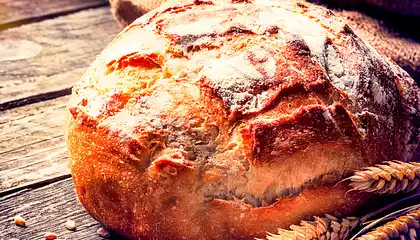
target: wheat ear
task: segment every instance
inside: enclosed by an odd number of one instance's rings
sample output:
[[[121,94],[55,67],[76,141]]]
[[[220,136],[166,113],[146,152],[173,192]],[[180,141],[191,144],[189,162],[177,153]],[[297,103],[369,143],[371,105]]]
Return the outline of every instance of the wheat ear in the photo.
[[[406,163],[398,161],[391,161],[372,167],[368,167],[364,170],[355,172],[355,174],[347,179],[353,181],[349,184],[352,188],[352,190],[356,190],[381,194],[394,194],[401,191],[404,192],[409,192],[415,190],[419,186],[420,180],[420,163],[414,162]]]
[[[407,214],[402,216],[379,227],[372,231],[367,233],[364,235],[357,238],[357,240],[365,240],[388,239],[398,239],[405,240],[403,239],[411,240],[420,239],[420,209],[411,211]]]
[[[269,240],[324,240],[330,239],[339,240],[346,240],[348,237],[352,229],[359,225],[360,221],[356,217],[339,218],[326,214],[325,217],[314,217],[312,221],[301,221],[300,225],[291,225],[290,228],[292,230],[279,229],[277,234],[268,233],[267,238]]]

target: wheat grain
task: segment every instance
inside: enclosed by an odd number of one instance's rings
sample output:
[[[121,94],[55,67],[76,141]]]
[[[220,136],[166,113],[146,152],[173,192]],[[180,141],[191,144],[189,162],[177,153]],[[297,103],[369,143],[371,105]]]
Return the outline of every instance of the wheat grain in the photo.
[[[26,227],[26,220],[22,217],[18,215],[19,216],[16,216],[13,218],[16,225],[22,227]]]
[[[322,239],[346,240],[348,237],[351,230],[358,226],[360,222],[358,218],[352,217],[342,218],[338,218],[331,215],[326,214],[325,217],[314,217],[312,221],[301,221],[301,225],[291,225],[290,228],[292,230],[279,229],[277,234],[267,233],[269,234],[265,237],[269,240],[324,240]]]
[[[357,240],[385,239],[408,239],[412,240],[420,238],[420,209],[411,211],[411,212],[385,224],[366,234],[362,236],[357,238]]]
[[[352,190],[356,190],[381,194],[394,194],[400,192],[409,192],[417,189],[420,183],[420,163],[414,162],[406,163],[398,161],[390,161],[383,164],[372,167],[369,167],[364,170],[355,172],[355,174],[348,179],[352,181],[349,185],[352,187]]]
[[[70,219],[68,219],[65,224],[65,226],[68,230],[73,231],[77,230],[76,229],[76,225],[75,221],[74,221]]]
[[[55,233],[51,232],[47,232],[46,234],[45,232],[44,239],[49,240],[53,240],[57,238],[57,235]]]
[[[103,227],[100,227],[97,231],[97,233],[100,237],[108,239],[108,237],[109,239],[111,235],[109,231]]]

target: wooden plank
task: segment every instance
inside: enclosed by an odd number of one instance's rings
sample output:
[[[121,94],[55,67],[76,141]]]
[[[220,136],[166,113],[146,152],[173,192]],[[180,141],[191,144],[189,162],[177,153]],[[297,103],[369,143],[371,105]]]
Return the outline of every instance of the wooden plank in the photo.
[[[88,8],[103,6],[107,4],[107,1],[103,0],[33,0],[29,1],[25,0],[0,0],[0,29],[3,29],[42,19],[59,15],[66,14]]]
[[[63,124],[65,112],[65,105],[68,99],[68,96],[55,99],[0,112],[0,154],[0,196],[4,192],[41,181],[69,175],[68,164],[68,159],[63,132]]]
[[[61,95],[68,94],[70,87],[78,80],[97,54],[101,52],[121,29],[113,18],[108,7],[92,9],[57,18],[10,29],[0,32],[0,88],[0,110],[1,110],[56,97]]]
[[[33,190],[27,190],[4,197],[0,199],[0,239],[9,239],[13,238],[22,239],[42,239],[46,231],[56,233],[59,239],[104,239],[95,234],[100,225],[86,213],[80,203],[77,201],[73,183],[71,179],[67,179]],[[26,219],[27,227],[23,228],[19,227],[14,224],[12,218],[17,215],[20,215]],[[65,228],[65,222],[69,219],[76,221],[77,229],[75,232],[70,231]],[[111,239],[124,239],[115,235]]]

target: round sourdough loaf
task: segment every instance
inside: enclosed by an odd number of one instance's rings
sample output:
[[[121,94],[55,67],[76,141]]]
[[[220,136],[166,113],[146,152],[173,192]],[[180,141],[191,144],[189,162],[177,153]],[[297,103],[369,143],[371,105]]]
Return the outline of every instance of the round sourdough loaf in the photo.
[[[73,179],[80,201],[89,213],[107,227],[134,239],[250,239],[262,236],[312,215],[327,213],[342,215],[354,213],[370,196],[346,194],[347,184],[335,184],[355,170],[387,160],[409,160],[418,144],[419,126],[419,91],[412,79],[401,69],[356,36],[347,25],[337,20],[329,10],[297,3],[266,0],[243,1],[209,0],[186,0],[168,3],[138,19],[120,33],[97,58],[74,88],[68,107],[66,133]]]

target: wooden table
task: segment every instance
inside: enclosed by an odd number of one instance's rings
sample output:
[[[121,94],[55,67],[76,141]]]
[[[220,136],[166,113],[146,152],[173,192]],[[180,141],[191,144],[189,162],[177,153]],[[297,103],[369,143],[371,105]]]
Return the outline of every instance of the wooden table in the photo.
[[[86,213],[77,200],[68,167],[68,157],[63,135],[63,121],[65,106],[71,87],[81,76],[91,62],[121,29],[111,15],[108,4],[105,0],[0,0],[0,154],[0,239],[42,239],[46,231],[57,233],[59,239],[101,239],[96,233],[100,225]],[[26,228],[17,227],[11,219],[16,215],[22,215],[28,223]],[[64,229],[67,219],[75,220],[78,230],[74,232]]]

